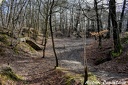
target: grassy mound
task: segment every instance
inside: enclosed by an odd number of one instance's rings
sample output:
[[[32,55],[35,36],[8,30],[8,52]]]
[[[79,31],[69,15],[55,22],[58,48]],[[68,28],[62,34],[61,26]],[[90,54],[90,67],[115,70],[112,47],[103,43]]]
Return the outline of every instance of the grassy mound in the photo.
[[[10,39],[8,38],[10,37],[5,34],[0,34],[0,42],[5,43],[3,44],[9,45],[10,44],[8,39]]]
[[[61,71],[65,74],[64,78],[65,77],[64,85],[83,85],[84,79],[84,75],[83,74],[79,74],[71,72],[63,68],[58,67],[57,70]],[[88,74],[88,78],[87,85],[101,85],[100,82],[97,77],[93,74],[89,72]]]
[[[2,68],[2,69],[0,73],[0,85],[6,85],[6,83],[8,83],[12,85],[17,81],[21,81],[22,80],[21,76],[19,76],[13,72],[11,68],[9,67],[6,67]]]

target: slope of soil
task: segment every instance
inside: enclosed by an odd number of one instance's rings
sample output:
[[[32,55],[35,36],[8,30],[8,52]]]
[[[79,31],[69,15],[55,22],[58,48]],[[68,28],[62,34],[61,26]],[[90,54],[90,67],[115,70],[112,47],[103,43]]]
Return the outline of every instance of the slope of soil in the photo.
[[[128,61],[127,63],[128,59],[127,61],[128,55],[127,56],[128,50],[128,48],[125,48],[128,46],[127,43],[124,47],[123,45],[123,53],[118,57],[110,59],[109,58],[113,56],[110,55],[110,53],[113,49],[112,39],[108,39],[110,40],[103,40],[102,47],[102,49],[98,49],[97,44],[98,46],[98,42],[94,42],[91,46],[87,47],[86,52],[87,50],[87,55],[88,63],[90,66],[90,71],[91,71],[101,79],[101,81],[127,81],[128,83]],[[107,60],[103,61],[105,59]],[[96,63],[99,62],[99,64]],[[125,85],[124,83],[123,85]],[[107,59],[108,58],[108,61]]]
[[[15,73],[20,75],[23,76],[23,81],[19,82],[18,81],[18,85],[26,85],[24,84],[33,85],[65,85],[65,82],[66,80],[64,76],[66,74],[62,72],[57,70],[54,70],[55,62],[55,60],[54,55],[52,50],[51,39],[48,39],[48,42],[46,50],[46,54],[45,58],[42,59],[42,51],[36,51],[27,44],[24,41],[22,44],[22,42],[15,48],[13,48],[9,46],[4,43],[2,43],[6,41],[1,41],[0,44],[0,66],[6,65],[10,66]],[[86,54],[88,62],[89,71],[90,71],[96,75],[101,81],[106,80],[116,79],[116,80],[120,79],[124,80],[123,79],[127,81],[128,75],[127,77],[128,72],[126,59],[127,55],[127,51],[125,50],[126,53],[123,53],[120,57],[110,60],[112,61],[107,61],[96,65],[96,63],[98,60],[106,58],[109,54],[109,51],[112,50],[112,45],[111,40],[104,40],[103,43],[103,47],[102,49],[98,49],[97,47],[98,43],[97,42],[92,40],[93,39],[87,39],[86,44],[87,44],[86,49]],[[83,57],[84,59],[83,52],[83,39],[65,38],[63,39],[55,39],[56,51],[58,56],[59,62],[59,66],[63,68],[66,68],[67,70],[72,72],[76,74],[81,74],[85,73],[83,71]],[[73,83],[73,85],[79,85],[79,83]]]
[[[42,51],[36,52],[38,51],[36,51],[26,43],[24,42],[20,42],[15,48],[8,45],[6,45],[5,41],[0,42],[0,65],[1,67],[8,66],[12,68],[13,72],[14,72],[19,75],[23,77],[23,81],[19,82],[16,83],[19,85],[26,85],[24,84],[33,85],[41,85],[39,84],[46,85],[64,85],[66,84],[62,84],[67,80],[64,77],[65,74],[62,72],[54,70],[55,63],[55,59],[53,55],[50,39],[49,42],[47,46],[46,55],[46,57],[42,59]],[[57,52],[57,53],[61,53],[62,52],[71,50],[82,44],[82,43],[79,44],[78,42],[81,42],[81,41],[82,40],[78,40],[72,39],[73,40],[67,39],[64,40],[67,41],[66,45],[64,41],[59,39],[55,39],[55,41],[57,44],[56,48],[58,48]],[[64,46],[69,47],[64,49],[66,50],[63,50],[63,48],[58,46]],[[7,42],[10,42],[11,39],[8,39]],[[65,45],[64,45],[60,42],[63,42]],[[62,48],[61,51],[59,48]],[[73,41],[75,44],[71,44],[73,43]],[[76,42],[74,42],[74,41],[78,41]],[[12,40],[15,41],[17,40]]]

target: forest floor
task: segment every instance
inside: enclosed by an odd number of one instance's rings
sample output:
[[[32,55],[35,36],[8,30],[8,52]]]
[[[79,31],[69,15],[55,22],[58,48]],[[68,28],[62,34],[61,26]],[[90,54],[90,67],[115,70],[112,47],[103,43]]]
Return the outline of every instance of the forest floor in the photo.
[[[87,55],[86,55],[88,60],[89,68],[90,66],[90,71],[92,72],[100,78],[100,80],[104,82],[115,83],[115,84],[112,85],[115,85],[116,83],[114,82],[119,82],[119,84],[126,85],[128,84],[128,61],[127,63],[128,59],[128,44],[123,45],[123,50],[122,54],[118,57],[114,58],[110,55],[110,51],[111,53],[113,49],[113,43],[112,45],[113,40],[111,39],[106,39],[102,41],[102,48],[100,49],[98,49],[98,42],[94,42],[92,45],[88,46],[86,50],[87,50]],[[126,83],[125,80],[126,82],[127,80],[127,84],[125,84],[122,83],[124,82]],[[108,59],[111,57],[113,59]]]
[[[42,58],[42,51],[39,51],[37,52],[33,50],[30,51],[27,47],[25,47],[24,43],[20,43],[22,44],[22,49],[20,49],[16,50],[9,47],[8,47],[2,43],[0,43],[0,66],[10,66],[17,74],[22,76],[24,80],[25,81],[18,82],[17,85],[65,85],[66,79],[64,75],[65,73],[62,72],[58,70],[56,71],[54,70],[55,64],[55,60],[54,55],[52,50],[51,39],[48,39],[48,42],[46,50],[46,54],[45,58]],[[112,46],[112,40],[103,40],[103,47],[102,49],[98,49],[98,42],[92,39],[87,39],[86,42],[86,55],[88,63],[88,70],[97,76],[100,81],[105,82],[111,81],[122,83],[126,81],[128,81],[128,49],[127,47],[128,45],[126,45],[124,50],[120,57],[114,58],[111,60],[106,60],[109,55],[109,51],[113,49]],[[84,66],[83,43],[83,39],[69,38],[66,38],[62,39],[55,39],[55,43],[57,55],[58,55],[59,63],[59,67],[65,68],[66,69],[71,72],[78,74],[84,74]],[[76,82],[76,83],[72,85],[79,85],[79,82]],[[123,84],[121,85],[126,85],[124,84]],[[105,62],[100,62],[103,61]]]

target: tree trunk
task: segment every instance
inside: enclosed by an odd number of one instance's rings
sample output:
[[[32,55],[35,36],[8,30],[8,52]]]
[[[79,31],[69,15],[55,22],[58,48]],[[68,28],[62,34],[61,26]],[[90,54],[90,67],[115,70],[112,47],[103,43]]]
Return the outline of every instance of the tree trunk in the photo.
[[[11,0],[10,4],[10,8],[8,12],[9,12],[8,17],[7,23],[7,27],[9,30],[9,25],[12,17],[12,13],[14,0]]]
[[[79,22],[79,15],[80,17],[79,13],[76,18],[76,23],[74,29],[75,32],[79,31],[77,30]]]
[[[56,63],[55,69],[57,66],[58,68],[58,60],[57,55],[55,49],[54,39],[53,35],[52,24],[52,12],[54,4],[54,0],[52,0],[52,2],[49,14],[50,14],[49,19],[50,33],[51,31],[52,44],[55,57]]]
[[[126,31],[128,31],[128,18],[127,21],[127,26]]]
[[[110,28],[111,24],[110,13],[110,7],[109,7],[108,20],[108,27],[107,28],[108,32],[106,36],[106,38],[110,38]]]
[[[5,27],[3,15],[3,9],[2,5],[4,4],[1,4],[1,6],[0,10],[1,16],[0,15],[1,19],[2,29]]]
[[[99,17],[97,5],[97,0],[94,0],[95,9],[96,13],[97,23],[98,34],[100,31],[100,26],[99,21]],[[99,35],[99,43],[98,47],[101,48],[102,46],[101,35]]]
[[[84,51],[84,55],[83,53],[84,59],[84,81],[83,85],[87,85],[88,77],[88,67],[86,54],[86,33],[85,35],[86,31],[85,29],[83,32],[84,35],[83,38]]]
[[[121,34],[122,31],[122,25],[124,14],[126,2],[126,0],[124,0],[122,11],[120,18],[119,25],[119,30]]]
[[[48,33],[48,24],[49,12],[49,4],[47,2],[46,7],[46,12],[45,17],[46,15],[45,20],[45,30],[44,35],[44,39],[43,43],[44,41],[43,48],[43,57],[42,58],[46,57],[45,56],[45,52],[47,43]],[[41,15],[43,16],[42,13]],[[48,1],[49,3],[49,0]]]
[[[116,16],[116,7],[115,2],[116,4],[115,0],[110,0],[109,4],[110,2],[110,7],[109,5],[110,9],[110,14],[112,22],[113,29],[113,33],[114,47],[114,53],[118,54],[117,57],[121,52],[122,50],[120,40],[119,34],[119,30],[117,25]]]
[[[46,57],[45,56],[45,51],[47,43],[48,33],[48,16],[46,16],[45,23],[45,28],[44,37],[43,50],[43,57],[42,58]]]

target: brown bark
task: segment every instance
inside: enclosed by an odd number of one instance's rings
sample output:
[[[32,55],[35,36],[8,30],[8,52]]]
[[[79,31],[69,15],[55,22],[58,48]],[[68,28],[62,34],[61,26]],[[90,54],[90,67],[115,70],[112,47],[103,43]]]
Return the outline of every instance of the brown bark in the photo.
[[[108,27],[107,28],[108,32],[106,36],[106,38],[110,38],[110,28],[111,24],[110,13],[110,7],[109,7],[108,20]]]
[[[52,24],[52,12],[54,5],[54,0],[52,0],[52,4],[51,5],[49,15],[50,13],[49,20],[50,32],[51,32],[52,44],[55,57],[56,63],[55,69],[57,66],[58,68],[58,60],[57,55],[55,49],[54,39],[53,35]]]
[[[113,33],[114,47],[114,53],[121,53],[122,50],[120,41],[119,32],[118,25],[116,19],[116,6],[115,2],[116,4],[115,0],[110,0],[109,4],[110,2],[110,7],[109,5],[110,9],[110,14],[112,22],[113,29]]]
[[[45,29],[44,38],[43,51],[43,57],[42,58],[46,57],[45,56],[45,51],[47,43],[48,34],[47,29],[48,31],[48,25],[47,27],[48,21],[48,15],[45,20]]]
[[[100,23],[98,11],[97,4],[97,0],[94,0],[95,10],[96,14],[97,24],[98,34],[100,31]],[[99,34],[99,48],[101,48],[102,44],[101,36]]]
[[[126,2],[126,0],[124,0],[123,6],[120,18],[119,25],[119,30],[121,34],[122,31],[122,25],[124,14]]]

